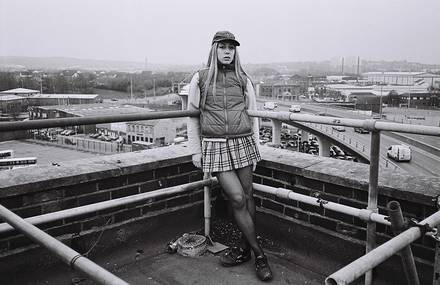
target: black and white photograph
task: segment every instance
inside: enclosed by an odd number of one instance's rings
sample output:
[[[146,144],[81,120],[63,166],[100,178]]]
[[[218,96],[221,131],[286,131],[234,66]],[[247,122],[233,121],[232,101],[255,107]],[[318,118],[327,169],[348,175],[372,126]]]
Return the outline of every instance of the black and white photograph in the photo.
[[[205,0],[76,0],[0,0],[0,285],[248,285],[259,284],[300,285],[440,285],[440,21],[438,0],[306,0]]]

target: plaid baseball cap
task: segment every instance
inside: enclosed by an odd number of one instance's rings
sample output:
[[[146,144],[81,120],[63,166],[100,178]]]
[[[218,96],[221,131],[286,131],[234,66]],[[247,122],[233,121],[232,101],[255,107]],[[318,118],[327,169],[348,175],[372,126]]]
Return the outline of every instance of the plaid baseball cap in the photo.
[[[233,42],[236,46],[240,46],[240,43],[236,40],[234,35],[231,32],[227,31],[218,31],[214,36],[212,42],[212,44],[217,43],[215,42],[228,41]]]

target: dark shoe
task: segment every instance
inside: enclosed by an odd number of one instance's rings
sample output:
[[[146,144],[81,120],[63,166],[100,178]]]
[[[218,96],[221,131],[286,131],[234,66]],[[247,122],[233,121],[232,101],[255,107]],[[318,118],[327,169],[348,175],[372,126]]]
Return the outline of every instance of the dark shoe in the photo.
[[[263,281],[270,281],[273,277],[273,275],[268,263],[267,258],[265,255],[260,255],[255,258],[256,273],[259,279]]]
[[[246,251],[241,248],[237,247],[233,247],[229,249],[220,257],[220,262],[223,266],[228,267],[235,266],[241,264],[250,260],[251,258],[251,252],[250,250],[246,250]]]

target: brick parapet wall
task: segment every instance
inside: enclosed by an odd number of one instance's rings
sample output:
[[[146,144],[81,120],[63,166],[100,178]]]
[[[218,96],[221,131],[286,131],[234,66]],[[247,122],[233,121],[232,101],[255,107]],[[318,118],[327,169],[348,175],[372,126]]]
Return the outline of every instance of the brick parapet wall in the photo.
[[[23,218],[54,212],[62,210],[165,188],[201,180],[203,174],[192,165],[191,158],[184,146],[174,146],[147,151],[122,154],[72,161],[60,166],[38,166],[0,172],[0,203]],[[64,240],[69,240],[76,236],[99,231],[116,227],[128,222],[134,222],[148,217],[178,210],[189,207],[203,207],[203,189],[199,188],[169,197],[153,198],[143,202],[139,202],[48,223],[37,226],[50,234]],[[5,256],[34,247],[32,241],[15,231],[0,233],[0,256]]]
[[[261,147],[263,160],[258,166],[254,175],[254,182],[274,187],[285,188],[309,196],[318,196],[322,199],[358,208],[366,208],[368,197],[368,181],[369,165],[307,155],[280,149]],[[288,222],[305,223],[316,229],[318,227],[322,230],[353,242],[362,243],[366,240],[366,223],[358,218],[296,201],[283,199],[266,193],[257,192],[255,200],[258,210],[283,218]],[[404,172],[385,170],[381,170],[379,176],[379,192],[378,203],[379,213],[387,215],[386,205],[390,201],[398,201],[401,205],[404,216],[421,220],[437,211],[435,202],[440,189],[440,179],[436,177],[413,176]],[[434,260],[434,253],[435,243],[433,239],[425,236],[415,242],[412,246],[415,256],[421,262],[431,264]],[[378,245],[389,239],[392,235],[389,227],[377,224]]]
[[[58,166],[35,166],[32,171],[28,168],[0,172],[0,203],[23,217],[28,217],[168,187],[202,179],[202,173],[192,165],[190,156],[185,146],[181,145],[138,152],[120,154],[68,162]],[[263,159],[259,164],[254,175],[254,182],[276,187],[283,187],[305,195],[319,195],[323,199],[359,208],[366,208],[367,202],[369,165],[367,165],[297,153],[279,149],[260,147]],[[152,216],[189,207],[200,207],[203,202],[203,189],[198,189],[168,198],[152,199],[146,202],[123,206],[46,224],[39,226],[50,234],[68,240],[80,234],[99,232],[107,228],[113,228]],[[365,223],[357,218],[297,202],[284,200],[273,196],[257,192],[255,198],[259,211],[282,218],[288,223],[301,223],[328,234],[335,235],[350,242],[361,243],[365,241]],[[379,212],[386,214],[385,206],[390,200],[400,201],[405,216],[414,217],[420,220],[436,211],[436,207],[432,199],[437,197],[440,186],[440,179],[433,177],[412,176],[402,172],[382,170],[379,179]],[[0,233],[0,256],[6,256],[33,246],[29,239],[15,232]],[[432,263],[434,243],[429,237],[423,237],[412,246],[416,256],[423,262]],[[378,242],[381,243],[390,237],[389,227],[378,225]]]

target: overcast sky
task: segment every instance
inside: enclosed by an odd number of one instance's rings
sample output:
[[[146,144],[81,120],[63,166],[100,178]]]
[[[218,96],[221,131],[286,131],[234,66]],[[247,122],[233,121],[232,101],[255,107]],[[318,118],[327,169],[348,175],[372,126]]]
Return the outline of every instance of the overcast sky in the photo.
[[[363,59],[376,60],[404,60],[440,64],[440,0],[370,0],[366,1],[346,0],[225,0],[216,1],[202,0],[34,0],[0,0],[0,56],[56,56],[112,60],[144,61],[146,56],[151,63],[199,64],[206,61],[212,37],[217,30],[231,30],[242,44],[239,48],[240,55],[244,63],[262,63],[288,61],[316,61],[359,56]]]

